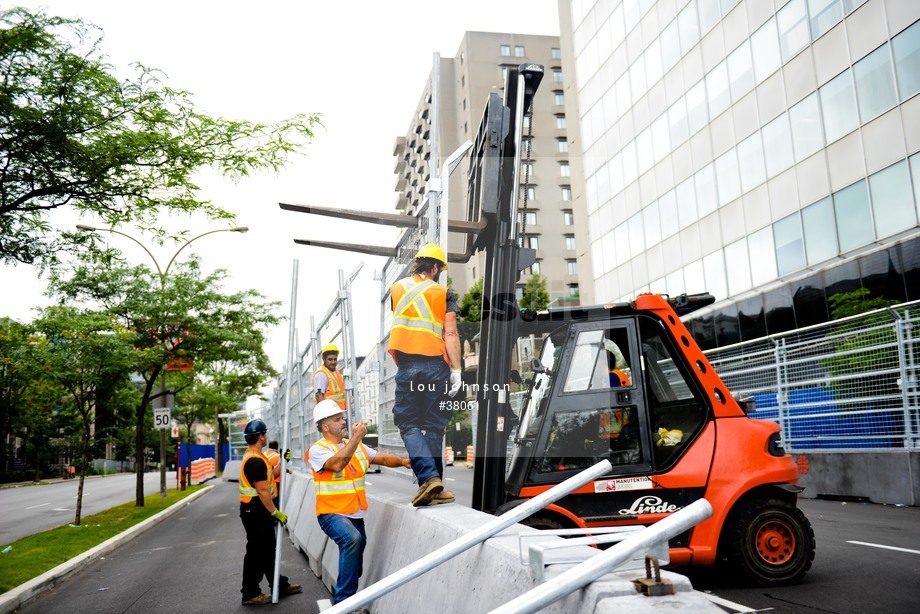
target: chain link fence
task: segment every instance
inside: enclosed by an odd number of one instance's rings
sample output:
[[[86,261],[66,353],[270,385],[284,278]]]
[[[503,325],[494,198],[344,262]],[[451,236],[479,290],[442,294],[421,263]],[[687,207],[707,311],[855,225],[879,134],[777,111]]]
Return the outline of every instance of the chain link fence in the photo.
[[[920,302],[913,302],[768,337],[707,351],[708,358],[730,390],[737,396],[753,396],[757,407],[750,417],[775,421],[781,426],[784,446],[789,453],[821,450],[852,451],[917,450],[920,446],[920,390],[918,386],[918,363],[920,359]]]

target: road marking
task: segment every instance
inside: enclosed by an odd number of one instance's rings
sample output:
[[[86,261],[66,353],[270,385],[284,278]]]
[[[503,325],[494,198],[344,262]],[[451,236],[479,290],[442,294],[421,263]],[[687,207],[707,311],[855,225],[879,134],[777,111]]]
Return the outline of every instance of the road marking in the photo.
[[[848,539],[847,543],[866,546],[903,552],[915,554],[920,554],[920,550],[915,550],[897,547],[890,546],[879,544],[869,543],[857,541],[849,541]]]
[[[54,508],[52,511],[60,512],[73,511],[68,508]]]
[[[756,612],[763,612],[770,611],[774,608],[768,608],[760,610],[756,610],[730,601],[716,596],[708,592],[700,592],[704,597],[716,605],[727,609],[732,612],[735,612],[739,614],[748,614]]]
[[[33,506],[32,506],[25,508],[25,509],[29,510],[48,505],[50,505],[50,503],[45,503]]]

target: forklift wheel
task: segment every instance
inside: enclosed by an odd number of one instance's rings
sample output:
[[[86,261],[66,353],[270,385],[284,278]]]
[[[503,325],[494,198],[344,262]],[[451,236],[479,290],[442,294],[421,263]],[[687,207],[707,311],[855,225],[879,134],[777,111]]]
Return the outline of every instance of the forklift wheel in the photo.
[[[550,530],[567,528],[557,521],[543,516],[533,516],[521,521],[521,524],[540,530]]]
[[[813,529],[804,514],[792,504],[778,499],[757,499],[750,502],[735,514],[726,527],[728,553],[735,569],[759,586],[766,587],[794,583],[801,579],[810,568],[815,554],[815,539]]]

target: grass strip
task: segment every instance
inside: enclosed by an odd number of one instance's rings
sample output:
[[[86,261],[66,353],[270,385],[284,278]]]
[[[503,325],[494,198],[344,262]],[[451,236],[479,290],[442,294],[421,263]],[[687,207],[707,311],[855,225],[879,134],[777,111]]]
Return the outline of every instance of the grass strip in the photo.
[[[25,537],[11,544],[11,550],[0,554],[0,594],[10,590],[40,575],[62,563],[89,550],[101,543],[152,516],[204,487],[203,485],[191,485],[184,491],[168,489],[166,498],[161,498],[159,492],[145,496],[145,507],[136,507],[133,501],[117,506],[96,514],[82,518],[80,527],[69,524]],[[1,550],[7,550],[5,544]]]

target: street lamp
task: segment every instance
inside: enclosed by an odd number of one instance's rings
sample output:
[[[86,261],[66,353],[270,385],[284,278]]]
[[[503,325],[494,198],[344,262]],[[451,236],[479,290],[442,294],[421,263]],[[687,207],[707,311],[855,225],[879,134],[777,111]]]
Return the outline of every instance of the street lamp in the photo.
[[[187,240],[172,256],[163,270],[156,258],[146,245],[136,238],[128,234],[112,228],[100,228],[83,224],[77,224],[76,229],[85,232],[108,232],[122,236],[139,245],[148,255],[155,265],[160,281],[161,290],[165,289],[166,277],[172,264],[180,253],[191,243],[207,235],[222,232],[228,232],[245,233],[250,229],[244,226],[213,230],[202,233]],[[160,429],[160,497],[166,497],[166,440],[165,429]],[[160,407],[166,407],[166,372],[164,368],[160,376]],[[177,470],[181,471],[179,464],[179,455],[177,446]]]

